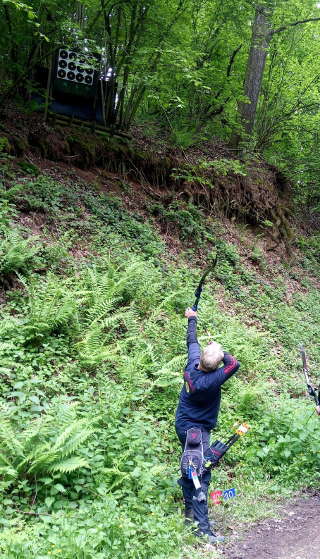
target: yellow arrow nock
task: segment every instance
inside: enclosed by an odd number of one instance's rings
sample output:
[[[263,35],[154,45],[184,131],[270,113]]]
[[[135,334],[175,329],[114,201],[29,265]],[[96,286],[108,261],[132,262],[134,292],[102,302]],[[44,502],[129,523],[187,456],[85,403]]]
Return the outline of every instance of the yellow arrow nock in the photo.
[[[246,434],[250,429],[251,428],[249,424],[245,423],[241,423],[243,424],[234,424],[235,431],[237,435],[242,436]]]

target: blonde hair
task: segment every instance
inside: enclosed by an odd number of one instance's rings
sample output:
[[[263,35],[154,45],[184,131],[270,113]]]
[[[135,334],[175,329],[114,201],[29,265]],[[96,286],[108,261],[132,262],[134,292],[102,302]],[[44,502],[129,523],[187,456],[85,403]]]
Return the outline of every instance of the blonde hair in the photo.
[[[223,358],[224,354],[221,345],[215,342],[211,342],[208,346],[205,347],[201,353],[199,368],[207,372],[211,371],[216,369]]]

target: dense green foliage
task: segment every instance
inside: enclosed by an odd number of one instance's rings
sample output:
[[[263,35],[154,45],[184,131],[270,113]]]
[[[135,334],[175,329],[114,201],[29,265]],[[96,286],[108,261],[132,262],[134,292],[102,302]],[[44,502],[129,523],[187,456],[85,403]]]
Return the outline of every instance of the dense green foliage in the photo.
[[[319,75],[318,68],[319,4],[313,0],[230,0],[226,3],[221,0],[129,0],[91,0],[64,2],[60,0],[21,2],[17,0],[1,1],[0,37],[1,82],[0,103],[3,108],[13,95],[22,96],[25,107],[30,100],[30,94],[40,89],[36,78],[36,69],[39,65],[48,68],[54,50],[63,44],[86,52],[90,49],[103,54],[107,68],[113,68],[118,90],[117,125],[127,130],[134,122],[144,123],[150,132],[164,130],[174,143],[184,147],[201,139],[217,136],[238,145],[240,140],[248,145],[240,154],[262,151],[267,159],[287,172],[295,183],[298,201],[319,214],[319,195],[317,185],[319,150],[318,132],[319,114]],[[252,134],[245,134],[246,125],[241,113],[250,100],[253,108]],[[265,60],[258,65],[259,43],[261,37],[261,53]],[[251,48],[256,48],[255,57],[249,57]],[[256,19],[264,13],[264,24]],[[250,74],[254,77],[252,84],[247,84]]]
[[[317,323],[320,309],[319,292],[312,286],[316,253],[302,252],[296,266],[271,268],[262,250],[251,246],[251,265],[241,257],[236,244],[226,243],[218,223],[204,217],[195,206],[179,204],[165,209],[149,206],[148,217],[129,213],[115,196],[101,192],[73,177],[68,181],[37,173],[34,177],[11,171],[9,163],[2,174],[7,186],[1,189],[0,230],[2,302],[1,308],[0,487],[1,558],[8,559],[62,557],[66,559],[120,559],[181,558],[198,557],[191,535],[187,537],[181,518],[181,496],[177,485],[179,452],[173,424],[185,354],[185,307],[191,303],[200,269],[195,269],[192,245],[178,256],[169,255],[152,222],[156,213],[161,226],[171,227],[188,243],[193,237],[205,252],[214,240],[221,254],[214,275],[204,292],[199,315],[199,337],[202,345],[213,336],[241,360],[241,373],[225,387],[218,436],[228,436],[235,420],[248,420],[252,425],[252,433],[231,450],[222,467],[214,472],[212,488],[236,487],[239,495],[233,506],[226,505],[228,518],[259,516],[258,505],[265,492],[281,496],[293,488],[317,483],[319,421],[305,396],[303,379],[299,373],[297,343],[304,342],[309,350],[313,368],[320,364]],[[287,300],[286,293],[291,280],[304,287]],[[33,223],[44,223],[36,237],[25,216]]]
[[[318,162],[319,158],[319,95],[318,46],[320,4],[312,0],[90,0],[63,2],[59,0],[3,0],[0,4],[0,109],[5,118],[0,125],[0,354],[0,554],[3,559],[191,559],[203,558],[203,551],[183,525],[181,494],[176,482],[179,475],[179,447],[174,431],[174,415],[185,357],[185,307],[192,303],[195,285],[214,245],[220,257],[201,299],[198,337],[203,345],[213,337],[241,361],[240,373],[224,387],[218,437],[228,437],[235,421],[249,421],[252,432],[234,447],[213,475],[212,489],[237,488],[238,498],[215,512],[229,523],[264,516],[270,496],[274,501],[301,487],[318,486],[320,421],[306,395],[297,348],[303,342],[307,348],[313,373],[319,366],[320,262]],[[230,229],[197,207],[179,195],[164,205],[148,198],[135,200],[130,182],[117,181],[124,200],[97,184],[87,184],[68,166],[42,171],[30,159],[16,161],[11,154],[26,151],[30,139],[18,121],[13,132],[5,109],[12,99],[24,115],[39,108],[32,93],[44,95],[45,76],[57,48],[64,45],[83,53],[100,52],[108,69],[112,68],[117,101],[114,126],[126,131],[138,123],[137,135],[156,136],[157,150],[169,153],[168,145],[181,147],[169,179],[214,195],[219,183],[233,181],[239,190],[250,180],[268,195],[259,167],[261,156],[286,174],[275,177],[276,188],[288,193],[285,176],[292,179],[296,206],[308,227],[309,237],[298,233],[290,237],[291,261],[277,262],[261,240],[263,228],[275,231],[283,212],[259,222],[259,235],[251,235],[245,225],[230,224]],[[213,137],[208,159],[189,158],[183,149]],[[68,138],[80,149],[69,161],[81,154],[81,130]],[[166,244],[168,237],[178,242],[171,252]],[[99,164],[118,155],[111,149]],[[152,165],[152,147],[143,162]]]

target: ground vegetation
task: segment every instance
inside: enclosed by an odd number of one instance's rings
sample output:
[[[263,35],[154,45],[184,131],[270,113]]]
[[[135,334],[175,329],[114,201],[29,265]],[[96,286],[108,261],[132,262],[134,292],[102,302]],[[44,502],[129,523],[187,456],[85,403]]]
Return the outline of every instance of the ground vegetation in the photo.
[[[223,509],[229,525],[246,516],[247,520],[264,516],[272,504],[298,488],[317,485],[319,422],[306,395],[296,346],[302,342],[308,347],[311,367],[316,371],[318,364],[319,266],[316,236],[296,238],[293,263],[282,258],[282,251],[267,252],[268,240],[255,235],[247,226],[205,214],[201,208],[178,200],[166,209],[156,208],[151,194],[138,195],[137,182],[114,175],[100,182],[102,176],[31,156],[25,161],[3,154],[2,161],[1,212],[1,475],[1,555],[6,558],[95,557],[195,557],[198,552],[191,533],[186,533],[181,516],[180,492],[177,485],[179,449],[172,425],[185,355],[183,309],[192,302],[194,289],[210,249],[218,247],[219,261],[204,293],[200,309],[200,339],[203,344],[213,336],[241,360],[241,374],[225,389],[218,436],[227,437],[235,421],[246,420],[252,424],[252,433],[230,452],[223,467],[214,472],[212,489],[235,486],[239,496]]]

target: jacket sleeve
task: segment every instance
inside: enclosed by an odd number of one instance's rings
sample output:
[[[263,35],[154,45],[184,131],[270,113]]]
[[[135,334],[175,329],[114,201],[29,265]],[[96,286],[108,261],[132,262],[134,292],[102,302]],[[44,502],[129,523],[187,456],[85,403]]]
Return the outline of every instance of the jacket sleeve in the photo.
[[[209,391],[213,391],[218,389],[240,368],[240,364],[233,356],[226,352],[224,352],[223,362],[224,366],[219,368],[212,372],[207,373],[198,377],[196,375],[193,379],[192,387],[190,393],[193,394],[200,394]]]
[[[196,361],[200,361],[200,346],[197,339],[197,332],[196,334],[197,326],[197,317],[190,317],[188,320],[187,336],[187,340],[188,358],[186,368],[191,365]]]

